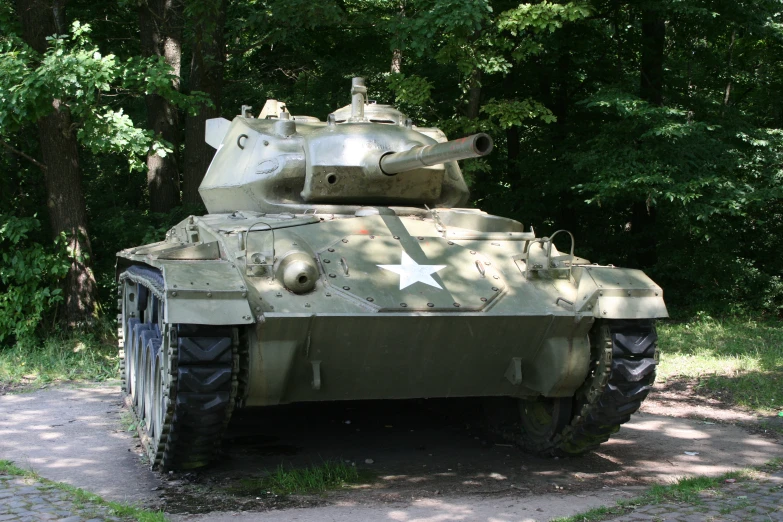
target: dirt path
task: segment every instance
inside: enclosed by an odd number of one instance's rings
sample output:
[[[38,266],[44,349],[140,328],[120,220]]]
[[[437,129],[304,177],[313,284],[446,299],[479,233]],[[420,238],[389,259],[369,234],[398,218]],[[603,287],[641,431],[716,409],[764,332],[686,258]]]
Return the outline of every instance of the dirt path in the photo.
[[[746,429],[714,422],[639,413],[605,446],[584,458],[552,460],[534,458],[514,448],[490,443],[470,424],[446,414],[450,405],[439,401],[351,404],[289,408],[273,412],[242,410],[233,422],[222,459],[211,471],[162,477],[149,471],[139,460],[137,440],[121,424],[121,402],[118,389],[112,385],[86,388],[63,387],[0,397],[0,457],[34,469],[46,478],[66,482],[114,500],[140,501],[151,507],[161,507],[181,520],[220,520],[221,513],[230,513],[230,520],[257,519],[258,511],[275,510],[264,514],[264,520],[542,520],[575,513],[634,494],[652,482],[665,482],[690,474],[716,475],[731,469],[760,465],[783,454],[783,447],[769,437],[749,434]],[[328,459],[344,459],[372,475],[362,487],[316,496],[278,498],[265,492],[241,490],[242,480],[283,464],[302,466]]]

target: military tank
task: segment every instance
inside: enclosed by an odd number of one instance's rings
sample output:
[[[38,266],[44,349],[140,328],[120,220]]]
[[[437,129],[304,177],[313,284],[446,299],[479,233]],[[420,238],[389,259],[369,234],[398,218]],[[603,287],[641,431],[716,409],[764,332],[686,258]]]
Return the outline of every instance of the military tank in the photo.
[[[120,251],[117,260],[123,390],[136,415],[150,464],[162,470],[196,468],[214,460],[234,408],[320,401],[459,397],[479,399],[492,430],[529,450],[545,455],[576,455],[599,446],[637,410],[653,384],[657,359],[655,319],[668,316],[660,288],[641,271],[593,264],[574,254],[574,236],[563,230],[541,238],[517,221],[467,207],[468,189],[456,161],[490,154],[494,143],[486,133],[451,141],[439,129],[419,127],[392,106],[369,103],[363,78],[352,79],[351,104],[330,114],[326,120],[290,114],[282,101],[269,100],[256,118],[246,108],[232,121],[220,118],[207,121],[205,140],[217,150],[199,190],[209,215],[191,216],[172,227],[161,241]]]

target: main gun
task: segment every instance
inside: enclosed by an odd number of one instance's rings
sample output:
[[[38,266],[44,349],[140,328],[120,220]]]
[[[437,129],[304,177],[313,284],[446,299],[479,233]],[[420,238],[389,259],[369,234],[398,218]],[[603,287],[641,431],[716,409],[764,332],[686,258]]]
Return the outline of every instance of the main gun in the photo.
[[[423,145],[414,147],[406,151],[387,153],[380,158],[380,168],[383,173],[390,176],[403,172],[453,161],[486,156],[493,150],[493,142],[490,136],[485,133],[479,133],[467,137],[432,145]]]

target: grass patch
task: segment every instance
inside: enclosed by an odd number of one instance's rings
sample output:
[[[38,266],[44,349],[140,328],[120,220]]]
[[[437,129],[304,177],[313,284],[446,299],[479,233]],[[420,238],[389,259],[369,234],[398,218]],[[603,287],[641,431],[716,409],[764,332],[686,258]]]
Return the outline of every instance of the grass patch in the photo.
[[[270,493],[278,495],[319,493],[329,490],[340,489],[347,485],[361,482],[364,478],[356,467],[337,461],[326,461],[321,464],[298,469],[286,469],[282,464],[274,471],[262,477],[245,479],[240,481],[240,485],[232,488],[237,493],[251,495],[261,495]]]
[[[165,522],[166,518],[162,511],[153,511],[122,503],[107,501],[97,495],[85,491],[67,484],[51,481],[40,476],[36,472],[24,470],[13,465],[12,461],[0,460],[0,475],[10,475],[30,478],[44,485],[64,491],[70,495],[75,505],[80,506],[87,504],[99,505],[108,508],[110,515],[142,522]]]
[[[762,322],[745,319],[734,319],[718,320],[703,316],[697,320],[685,323],[659,323],[658,329],[661,358],[658,374],[660,380],[682,377],[698,380],[698,385],[730,402],[765,413],[783,411],[783,322],[777,321]]]
[[[106,322],[99,324],[89,331],[77,331],[65,334],[53,335],[42,341],[34,338],[21,339],[14,346],[0,349],[0,386],[39,386],[43,384],[65,381],[103,381],[118,376],[119,364],[116,339],[112,326]]]
[[[699,495],[700,492],[720,486],[726,479],[751,478],[755,472],[754,470],[741,470],[727,473],[715,478],[701,476],[699,477],[683,478],[674,483],[666,485],[654,485],[643,495],[634,499],[617,501],[616,505],[596,508],[573,516],[556,518],[551,522],[599,522],[620,515],[626,514],[632,511],[637,507],[668,502],[676,502],[694,504],[698,505],[702,502]]]

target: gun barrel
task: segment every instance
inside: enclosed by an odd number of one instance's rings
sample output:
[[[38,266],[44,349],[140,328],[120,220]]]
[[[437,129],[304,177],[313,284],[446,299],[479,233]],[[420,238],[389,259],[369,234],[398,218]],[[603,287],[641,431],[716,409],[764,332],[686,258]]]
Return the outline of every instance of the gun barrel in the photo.
[[[386,154],[380,158],[380,168],[387,176],[424,167],[441,164],[446,162],[484,156],[490,153],[493,148],[493,142],[490,136],[484,133],[479,133],[463,138],[427,146],[418,146],[406,151]]]

